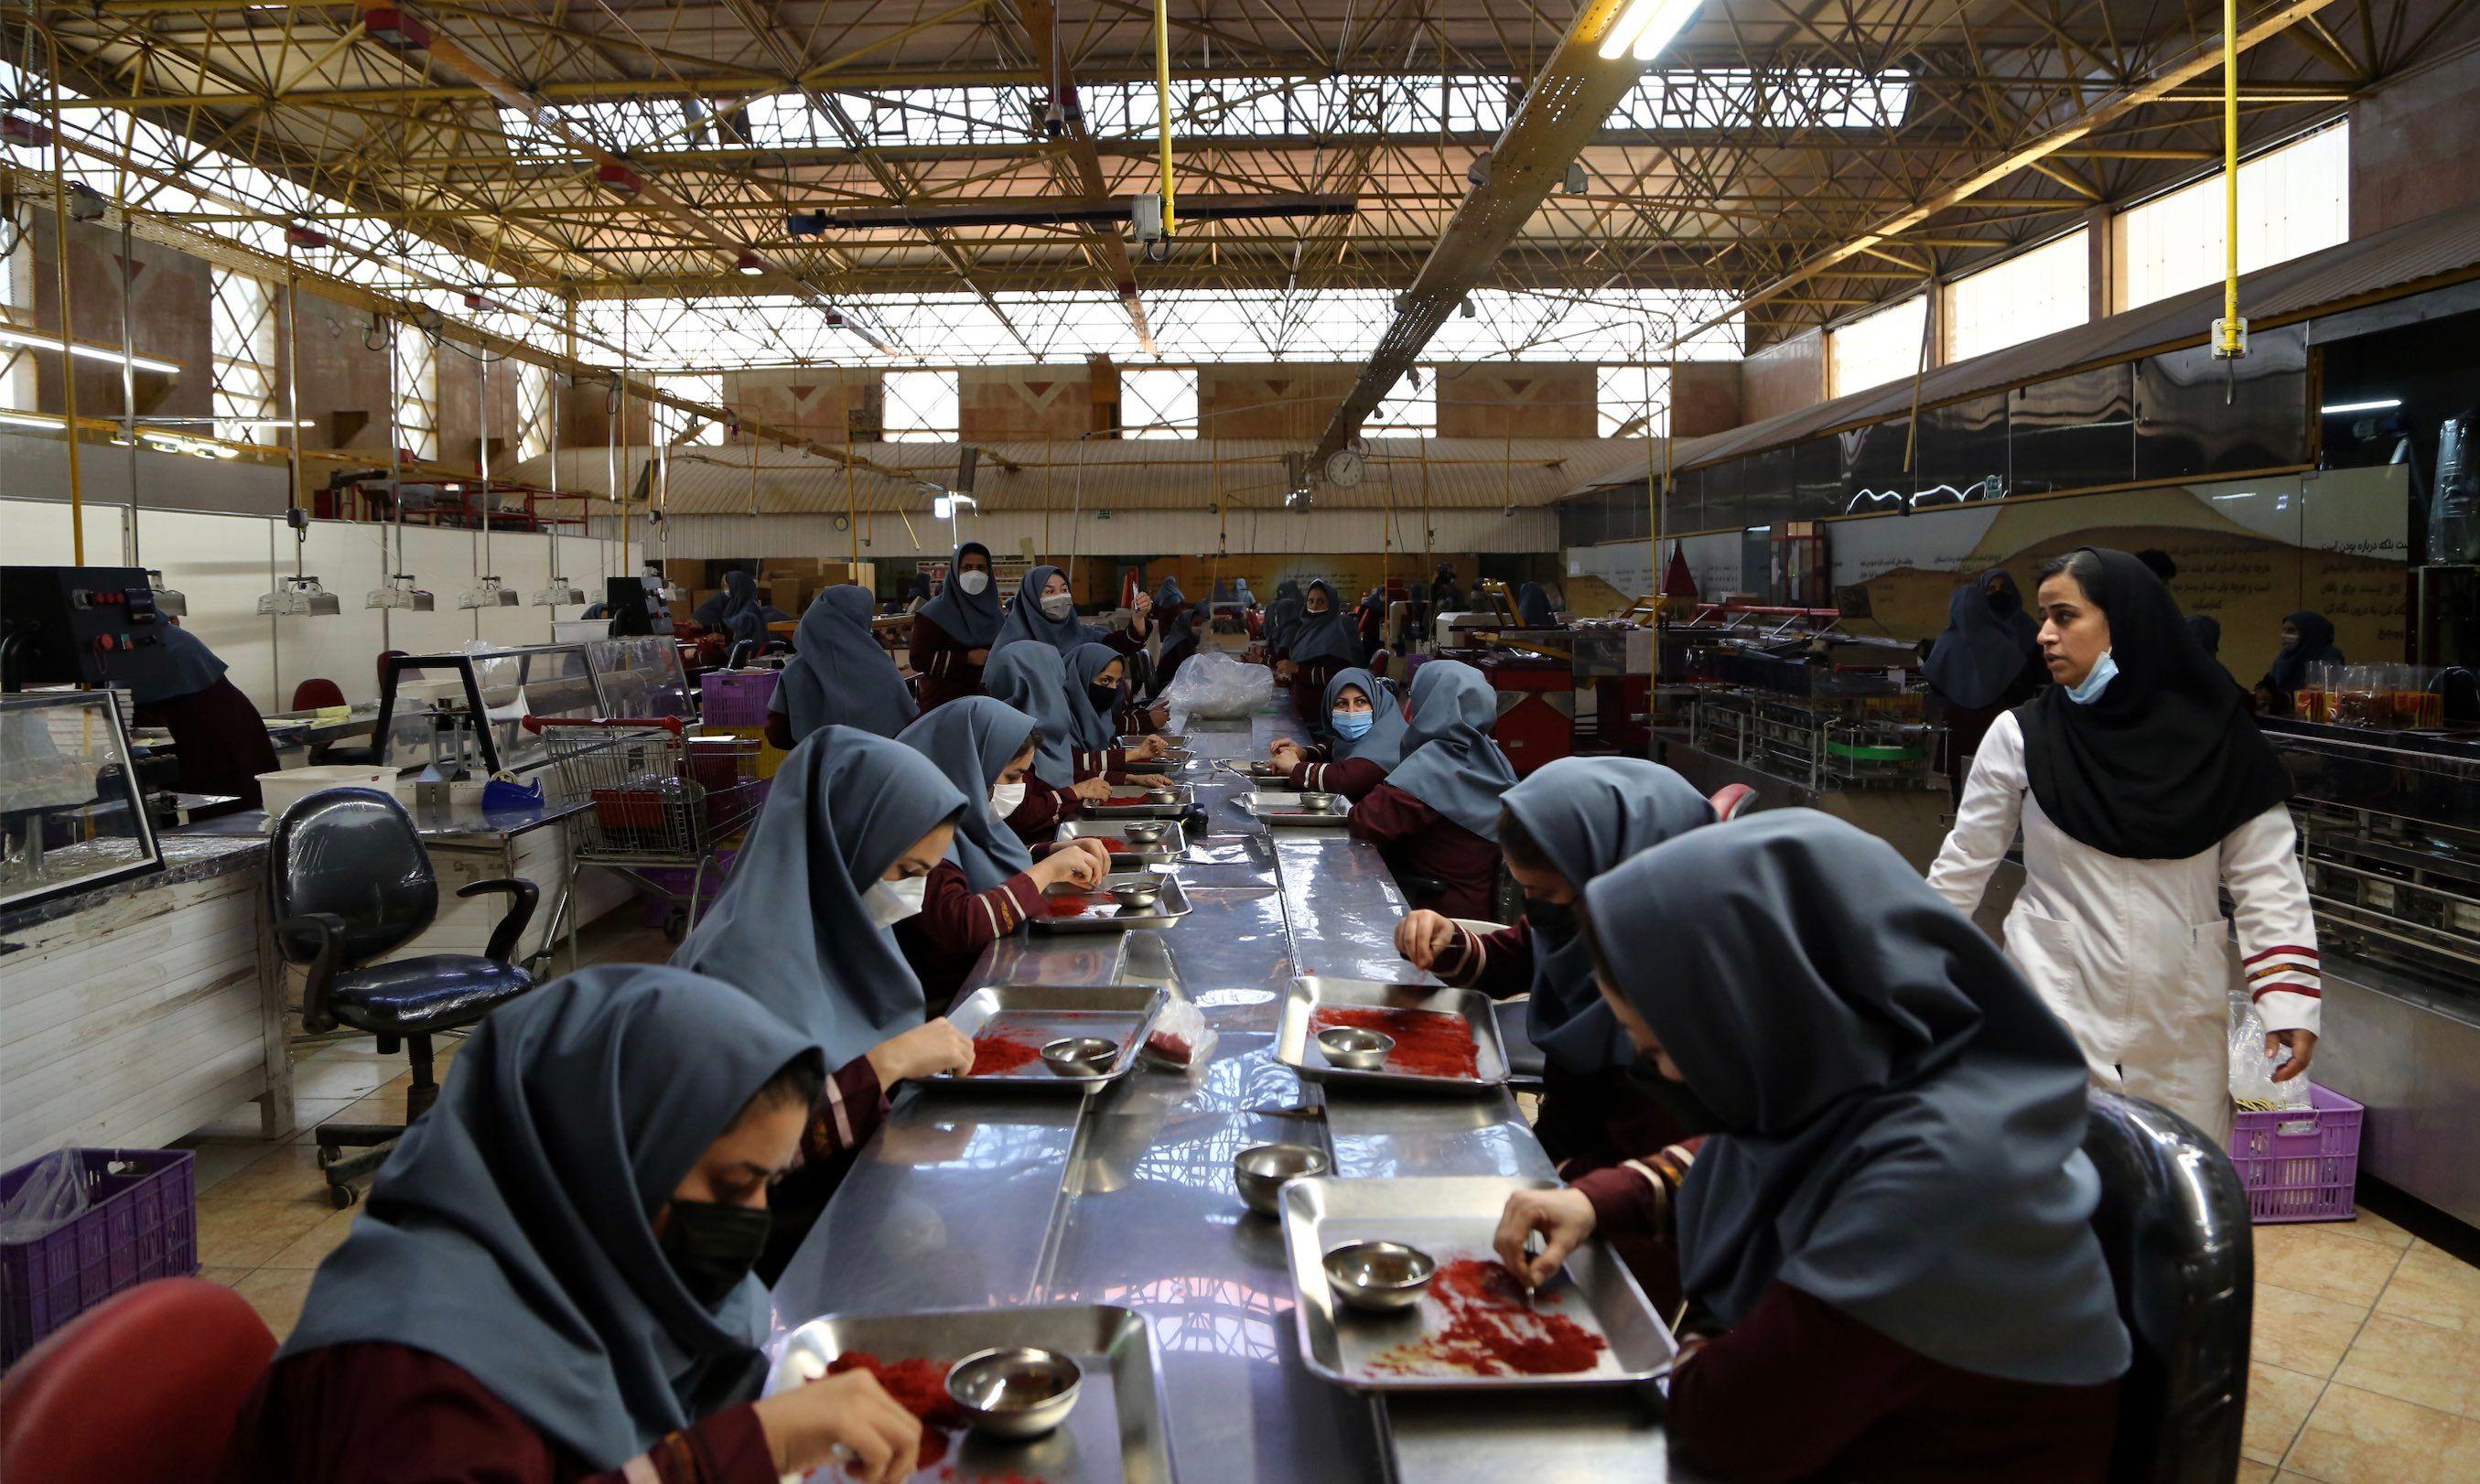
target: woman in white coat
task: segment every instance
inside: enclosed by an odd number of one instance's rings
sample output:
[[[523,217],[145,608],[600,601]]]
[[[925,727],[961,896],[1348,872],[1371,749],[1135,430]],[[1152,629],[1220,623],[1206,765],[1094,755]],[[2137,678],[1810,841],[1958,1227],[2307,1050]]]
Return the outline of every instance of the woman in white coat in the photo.
[[[2160,1102],[2221,1141],[2228,1139],[2228,991],[2240,974],[2267,1028],[2266,1055],[2286,1045],[2291,1056],[2272,1076],[2286,1081],[2306,1071],[2318,1035],[2321,987],[2312,912],[2296,859],[2288,772],[2248,716],[2244,697],[2195,639],[2165,586],[2132,554],[2087,547],[2049,564],[2038,592],[2041,652],[2055,685],[1996,721],[1976,755],[1952,831],[1928,879],[1956,908],[1970,913],[2021,826],[2027,879],[2004,926],[2005,953],[2077,1036],[2097,1085]],[[2236,949],[2219,902],[2226,886],[2235,907]]]

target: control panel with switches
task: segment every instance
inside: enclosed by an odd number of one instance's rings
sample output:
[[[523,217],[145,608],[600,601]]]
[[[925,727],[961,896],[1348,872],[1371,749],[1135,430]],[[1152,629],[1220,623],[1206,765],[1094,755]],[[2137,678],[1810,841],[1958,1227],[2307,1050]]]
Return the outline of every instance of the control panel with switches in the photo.
[[[12,692],[30,684],[137,685],[168,668],[170,663],[164,635],[169,622],[159,612],[146,572],[137,567],[0,567],[0,681]]]

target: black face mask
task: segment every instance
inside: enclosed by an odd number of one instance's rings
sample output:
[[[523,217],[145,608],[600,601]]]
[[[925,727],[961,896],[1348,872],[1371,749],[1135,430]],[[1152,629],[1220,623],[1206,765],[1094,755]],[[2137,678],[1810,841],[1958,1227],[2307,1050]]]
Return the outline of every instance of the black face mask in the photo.
[[[1528,925],[1555,942],[1563,942],[1573,938],[1578,931],[1573,903],[1553,903],[1537,897],[1527,896],[1524,900],[1524,915]]]
[[[2012,588],[1999,588],[1989,592],[1987,596],[1988,604],[1992,611],[2002,617],[2011,617],[2022,610],[2021,599]]]
[[[763,1208],[675,1199],[670,1204],[668,1219],[659,1243],[675,1273],[701,1306],[710,1309],[727,1297],[751,1272],[763,1252],[771,1231],[771,1213]]]
[[[1664,1076],[1640,1051],[1625,1070],[1630,1085],[1669,1114],[1679,1126],[1678,1139],[1723,1131],[1723,1118],[1686,1084]]]
[[[1114,685],[1091,684],[1087,688],[1089,699],[1094,708],[1101,714],[1108,715],[1116,711],[1119,702],[1119,689]]]

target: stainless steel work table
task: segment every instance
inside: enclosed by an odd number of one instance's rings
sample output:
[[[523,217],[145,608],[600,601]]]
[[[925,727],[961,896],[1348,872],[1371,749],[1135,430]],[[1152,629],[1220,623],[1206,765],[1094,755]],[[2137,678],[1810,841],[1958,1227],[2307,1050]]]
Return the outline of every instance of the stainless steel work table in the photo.
[[[1326,1098],[1272,1059],[1279,999],[1295,974],[1421,980],[1390,946],[1404,902],[1376,850],[1339,829],[1264,834],[1231,799],[1250,785],[1208,764],[1186,775],[1210,820],[1179,869],[1194,909],[1173,929],[1104,936],[1019,936],[995,944],[969,983],[1159,984],[1198,1003],[1217,1034],[1209,1064],[1185,1076],[1143,1068],[1093,1098],[908,1089],[773,1291],[780,1331],[821,1315],[1084,1302],[1123,1305],[1147,1315],[1163,1363],[1175,1464],[1183,1484],[1229,1480],[1660,1480],[1667,1474],[1657,1402],[1641,1395],[1595,1392],[1370,1400],[1311,1376],[1297,1357],[1290,1281],[1276,1223],[1247,1215],[1233,1191],[1229,1161],[1243,1147],[1281,1140],[1328,1144],[1343,1176],[1553,1174],[1512,1098]],[[1296,726],[1261,715],[1247,727],[1191,724],[1189,742],[1200,758],[1258,756]]]

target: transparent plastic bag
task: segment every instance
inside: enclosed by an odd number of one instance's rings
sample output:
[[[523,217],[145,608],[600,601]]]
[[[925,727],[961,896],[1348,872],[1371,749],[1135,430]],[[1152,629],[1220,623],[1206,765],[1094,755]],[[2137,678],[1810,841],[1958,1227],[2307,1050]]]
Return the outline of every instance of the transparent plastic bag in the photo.
[[[2243,995],[2233,995],[2229,1052],[2229,1091],[2235,1105],[2242,1112],[2287,1111],[2311,1106],[2308,1080],[2303,1076],[2277,1084],[2271,1077],[2291,1057],[2287,1047],[2268,1058],[2263,1048],[2266,1028],[2253,1001]]]
[[[1146,1043],[1146,1050],[1159,1062],[1193,1072],[1208,1062],[1217,1034],[1208,1027],[1199,1008],[1185,999],[1173,998],[1158,1018]]]
[[[46,1236],[83,1215],[90,1205],[81,1162],[75,1151],[62,1150],[42,1157],[17,1191],[0,1204],[0,1242],[27,1242]]]
[[[1241,717],[1251,715],[1273,701],[1274,676],[1262,666],[1246,664],[1226,654],[1200,652],[1184,662],[1162,697],[1175,717]]]

